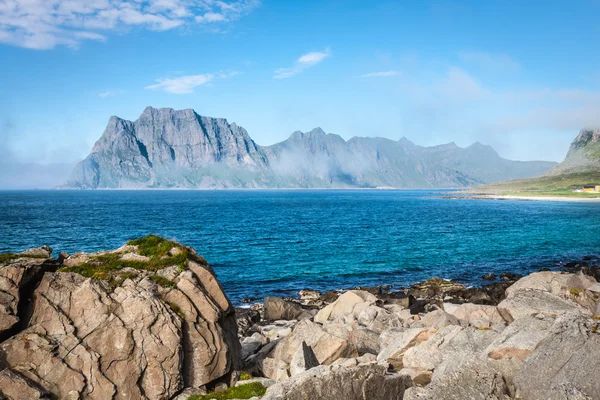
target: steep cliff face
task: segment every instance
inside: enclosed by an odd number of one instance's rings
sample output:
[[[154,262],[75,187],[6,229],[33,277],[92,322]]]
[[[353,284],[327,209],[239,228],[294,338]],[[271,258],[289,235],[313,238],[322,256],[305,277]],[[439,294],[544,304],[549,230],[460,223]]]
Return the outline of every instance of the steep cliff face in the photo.
[[[255,144],[244,129],[223,119],[201,117],[192,110],[154,109],[149,106],[135,122],[127,121],[112,116],[107,127],[87,158],[76,166],[67,185],[76,188],[126,188],[213,187],[244,187],[261,186],[253,179],[260,179],[268,168],[268,161],[262,149]]]
[[[223,119],[203,117],[190,110],[156,109],[148,107],[134,123],[112,116],[104,133],[85,160],[77,165],[65,187],[86,189],[103,188],[364,188],[386,187],[403,188],[450,188],[537,175],[551,168],[555,163],[533,162],[525,163],[504,160],[490,147],[477,144],[464,149],[453,144],[431,147],[417,146],[405,138],[395,141],[389,139],[356,137],[346,141],[339,136],[325,133],[320,127],[306,133],[294,132],[287,140],[271,146],[261,147],[255,143],[244,129]]]

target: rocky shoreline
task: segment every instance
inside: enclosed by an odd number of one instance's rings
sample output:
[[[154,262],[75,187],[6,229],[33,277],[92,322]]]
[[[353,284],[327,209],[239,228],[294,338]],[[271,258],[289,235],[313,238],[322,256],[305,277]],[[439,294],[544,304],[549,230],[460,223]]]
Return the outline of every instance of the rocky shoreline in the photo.
[[[477,289],[436,277],[397,291],[385,286],[324,293],[303,289],[296,298],[269,297],[246,308],[233,308],[210,267],[193,249],[152,235],[129,243],[116,250],[94,253],[61,254],[55,259],[47,246],[22,253],[0,255],[0,399],[233,399],[276,400],[331,399],[600,399],[600,382],[596,378],[596,368],[600,366],[600,268],[593,258],[562,265],[560,271],[543,270],[526,275],[485,276],[494,281]]]

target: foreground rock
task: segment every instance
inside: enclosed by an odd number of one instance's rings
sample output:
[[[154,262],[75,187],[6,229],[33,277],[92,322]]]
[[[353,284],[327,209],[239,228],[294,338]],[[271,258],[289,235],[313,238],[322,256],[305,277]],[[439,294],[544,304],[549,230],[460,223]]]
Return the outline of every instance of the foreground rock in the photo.
[[[59,398],[114,399],[168,399],[185,387],[200,387],[219,380],[230,383],[232,374],[239,368],[240,348],[233,309],[210,268],[193,250],[156,237],[149,237],[112,252],[77,255],[66,262],[67,266],[55,272],[46,272],[35,292],[32,315],[28,328],[0,344],[0,358],[11,371],[16,371],[27,381]],[[1,391],[17,390],[18,381],[12,380]]]
[[[372,363],[353,367],[331,366],[320,366],[295,376],[268,389],[262,400],[304,400],[309,399],[332,400],[370,400],[375,399],[398,400],[403,399],[405,389],[412,385],[409,377],[405,375],[386,373],[387,366]]]
[[[599,324],[592,316],[598,307],[600,284],[581,274],[567,274],[560,272],[544,272],[523,277],[511,287],[510,283],[494,284],[493,289],[477,291],[446,281],[434,279],[410,288],[412,298],[405,305],[397,300],[403,298],[387,292],[379,296],[362,290],[347,291],[323,306],[313,319],[279,321],[256,324],[248,330],[253,334],[242,339],[243,343],[257,343],[255,352],[247,359],[257,361],[259,367],[253,371],[277,382],[267,392],[263,399],[385,399],[392,398],[440,400],[476,399],[489,400],[522,399],[600,399],[595,373],[599,359],[596,329]],[[502,287],[511,289],[501,294],[493,292]],[[473,303],[465,301],[467,297],[479,299]]]
[[[57,263],[51,259],[52,249],[46,247],[30,249],[22,253],[9,255],[4,255],[5,261],[0,266],[0,342],[10,337],[20,326],[26,326],[31,313],[30,304],[30,298],[36,286],[46,271],[53,271],[58,267]]]
[[[598,321],[588,318],[577,313],[570,313],[557,319],[547,336],[525,362],[515,379],[515,383],[518,397],[525,399],[541,398],[551,400],[586,399],[595,399],[600,398],[600,382],[597,378],[597,372],[600,368],[600,327]]]

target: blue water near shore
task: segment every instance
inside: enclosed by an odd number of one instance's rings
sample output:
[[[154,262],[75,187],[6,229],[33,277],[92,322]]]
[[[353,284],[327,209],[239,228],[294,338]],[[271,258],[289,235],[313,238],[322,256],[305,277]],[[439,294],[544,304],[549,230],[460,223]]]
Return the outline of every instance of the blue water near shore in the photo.
[[[470,284],[479,284],[482,273],[508,271],[521,273],[600,253],[600,203],[541,202],[480,200],[473,201],[430,198],[440,193],[423,191],[54,191],[0,191],[0,252],[18,251],[48,243],[56,252],[95,251],[116,248],[130,239],[153,233],[191,245],[211,263],[228,294],[235,303],[245,298],[258,299],[270,294],[291,296],[304,287],[322,290],[374,285],[404,286],[436,275]]]

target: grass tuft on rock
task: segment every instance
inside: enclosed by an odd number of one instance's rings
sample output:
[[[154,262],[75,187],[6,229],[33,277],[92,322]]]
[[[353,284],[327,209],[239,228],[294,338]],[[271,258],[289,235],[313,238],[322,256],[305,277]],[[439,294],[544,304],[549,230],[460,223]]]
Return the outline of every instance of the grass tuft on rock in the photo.
[[[261,396],[266,393],[266,389],[261,383],[257,382],[251,383],[229,388],[226,392],[216,393],[210,393],[206,395],[196,395],[188,397],[188,400],[214,400],[241,399],[249,399],[256,396]]]
[[[156,235],[148,235],[148,236],[127,242],[128,245],[138,246],[138,254],[152,258],[158,258],[169,255],[170,249],[177,248],[184,252],[188,251],[185,247],[175,242],[173,242]]]
[[[150,261],[134,260],[126,260],[120,259],[124,254],[114,253],[108,253],[94,256],[88,261],[80,265],[60,268],[59,272],[73,272],[89,278],[107,280],[110,284],[114,280],[113,276],[115,272],[125,268],[130,268],[138,270],[157,271],[164,268],[172,266],[177,266],[183,271],[186,267],[188,259],[203,265],[207,265],[206,261],[201,257],[196,255],[186,247],[155,235],[150,235],[143,238],[129,241],[127,245],[133,245],[138,247],[137,254],[148,257]],[[174,283],[164,278],[152,278],[158,284],[165,287],[173,287]],[[172,249],[178,249],[174,252],[171,252]]]
[[[151,280],[160,286],[167,288],[173,288],[176,284],[172,281],[159,275],[154,275],[150,277]]]

